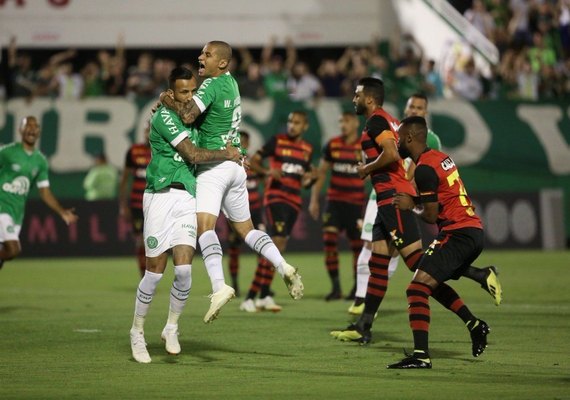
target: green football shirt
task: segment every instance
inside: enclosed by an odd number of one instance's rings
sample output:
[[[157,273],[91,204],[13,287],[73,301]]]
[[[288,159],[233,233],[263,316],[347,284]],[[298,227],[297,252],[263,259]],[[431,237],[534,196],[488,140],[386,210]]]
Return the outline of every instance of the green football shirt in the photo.
[[[151,129],[149,137],[152,157],[146,171],[147,185],[145,191],[152,192],[157,192],[168,187],[173,183],[179,183],[183,184],[187,191],[194,196],[196,195],[196,189],[195,166],[186,164],[175,148],[181,141],[187,138],[195,142],[195,133],[192,129],[185,127],[180,118],[175,112],[161,105],[151,118]]]
[[[223,150],[227,141],[231,139],[233,146],[240,147],[239,128],[242,116],[240,95],[238,85],[236,81],[231,74],[228,72],[217,77],[209,78],[204,81],[199,88],[193,98],[202,113],[195,123],[198,129],[198,143],[199,147],[211,150]]]
[[[21,225],[24,217],[25,205],[31,187],[34,183],[39,188],[49,187],[48,168],[48,163],[44,155],[37,149],[30,153],[25,150],[22,143],[13,143],[0,148],[0,213],[5,213],[11,216],[15,224]]]

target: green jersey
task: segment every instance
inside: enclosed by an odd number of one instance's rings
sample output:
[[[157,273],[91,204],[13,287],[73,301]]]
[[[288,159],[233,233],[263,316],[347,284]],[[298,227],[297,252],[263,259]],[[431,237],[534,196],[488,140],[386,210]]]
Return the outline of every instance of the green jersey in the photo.
[[[240,147],[240,140],[238,132],[242,116],[241,109],[241,101],[238,86],[236,81],[230,73],[226,72],[220,76],[206,79],[201,85],[193,98],[202,113],[195,123],[198,129],[198,143],[199,147],[211,150],[220,150],[224,149],[227,141],[231,139],[233,146]]]
[[[150,192],[157,192],[168,187],[173,183],[181,183],[191,195],[196,196],[196,187],[195,166],[187,164],[177,152],[175,147],[187,137],[195,143],[195,131],[190,128],[185,127],[179,116],[173,111],[161,105],[151,118],[151,129],[149,137],[152,157],[146,171],[146,175],[147,183],[145,191]]]
[[[440,151],[442,146],[441,143],[440,139],[437,134],[436,134],[430,129],[428,129],[427,136],[427,146],[432,149]]]
[[[11,216],[15,224],[21,225],[24,217],[25,205],[31,187],[34,183],[39,188],[49,187],[48,168],[48,163],[45,157],[40,151],[36,149],[30,153],[25,150],[22,143],[13,143],[0,148],[0,213],[5,213]]]

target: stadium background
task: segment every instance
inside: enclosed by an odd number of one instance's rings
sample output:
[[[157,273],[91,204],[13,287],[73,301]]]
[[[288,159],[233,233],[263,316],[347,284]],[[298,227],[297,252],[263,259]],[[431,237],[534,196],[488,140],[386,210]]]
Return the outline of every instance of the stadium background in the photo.
[[[323,58],[338,59],[349,48],[368,47],[373,36],[380,54],[389,59],[394,32],[412,34],[425,59],[431,58],[443,66],[451,53],[469,48],[487,86],[486,95],[475,101],[442,97],[430,99],[431,127],[440,135],[445,149],[461,168],[462,176],[486,223],[488,245],[501,248],[564,248],[570,239],[570,223],[567,217],[570,204],[570,109],[567,96],[535,100],[515,100],[494,94],[491,73],[500,53],[487,42],[444,1],[402,1],[360,0],[357,7],[330,1],[292,1],[284,5],[254,0],[247,3],[216,1],[205,4],[172,0],[159,9],[151,1],[136,1],[136,7],[129,7],[129,2],[66,0],[0,1],[3,84],[5,98],[0,104],[0,144],[17,140],[17,121],[28,113],[41,117],[43,132],[40,147],[50,160],[53,191],[68,205],[78,207],[81,219],[76,227],[67,228],[38,201],[30,201],[22,238],[28,257],[50,255],[117,255],[130,253],[128,228],[117,216],[117,201],[89,203],[83,201],[82,181],[95,155],[103,151],[113,165],[121,169],[125,152],[132,142],[140,140],[141,129],[155,101],[155,96],[104,96],[64,99],[57,96],[26,98],[10,96],[7,46],[11,37],[17,37],[19,51],[29,53],[38,67],[55,53],[69,49],[78,49],[72,64],[78,71],[102,49],[114,50],[118,37],[124,37],[127,65],[134,65],[142,51],[153,51],[155,56],[195,64],[202,44],[214,37],[227,41],[237,48],[245,45],[256,60],[271,37],[278,37],[275,52],[285,57],[285,38],[291,38],[296,48],[297,59],[306,62],[314,72]],[[244,115],[242,126],[253,135],[252,148],[258,148],[267,137],[284,130],[287,113],[301,107],[309,112],[311,126],[305,138],[315,146],[317,163],[323,143],[337,133],[337,117],[341,111],[352,108],[349,95],[296,101],[288,98],[244,98],[242,106]],[[320,250],[319,227],[303,214],[295,229],[290,250]],[[409,87],[397,80],[388,88],[386,108],[395,115],[401,115]],[[241,52],[236,51],[236,59],[242,61]]]

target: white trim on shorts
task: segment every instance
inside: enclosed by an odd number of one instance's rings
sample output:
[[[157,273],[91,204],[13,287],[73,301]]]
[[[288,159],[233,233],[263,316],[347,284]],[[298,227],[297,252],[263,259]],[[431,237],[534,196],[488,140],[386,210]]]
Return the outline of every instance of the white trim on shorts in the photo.
[[[19,235],[21,230],[21,226],[14,223],[12,216],[6,213],[0,213],[0,242],[11,241],[19,241]]]

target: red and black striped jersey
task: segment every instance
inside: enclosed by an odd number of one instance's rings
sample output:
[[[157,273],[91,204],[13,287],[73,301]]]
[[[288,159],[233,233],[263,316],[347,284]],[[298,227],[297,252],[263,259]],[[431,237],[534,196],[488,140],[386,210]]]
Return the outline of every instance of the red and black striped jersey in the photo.
[[[260,175],[249,168],[247,171],[247,179],[246,184],[248,192],[248,197],[250,208],[250,210],[260,209],[262,206],[262,200],[261,195],[258,188],[260,180]]]
[[[142,209],[142,201],[144,192],[146,185],[146,169],[151,159],[151,148],[146,144],[135,144],[131,146],[126,155],[125,162],[125,168],[129,168],[133,170],[133,178],[130,196],[130,208]]]
[[[398,145],[399,137],[397,130],[399,125],[399,121],[384,110],[379,108],[369,117],[364,128],[361,139],[362,149],[365,155],[365,163],[368,164],[372,162],[381,154],[383,150],[380,144],[383,140],[393,138]],[[406,169],[404,163],[404,159],[389,165],[381,169],[374,171],[370,174],[372,183],[377,195],[377,201],[379,206],[391,203],[393,195],[398,192],[407,193],[411,195],[415,195],[415,191],[411,183],[406,176]]]
[[[364,187],[364,181],[358,176],[357,169],[358,163],[362,161],[362,152],[360,140],[358,140],[353,143],[347,143],[341,135],[330,140],[323,148],[323,159],[330,163],[331,171],[331,177],[329,187],[327,191],[327,200],[345,202],[358,205],[363,205],[365,200]]]
[[[469,227],[482,229],[482,223],[480,219],[475,213],[473,204],[468,196],[455,164],[447,154],[428,148],[418,159],[414,175],[420,198],[422,202],[435,202],[439,203],[438,225],[441,230],[452,230]]]
[[[301,194],[302,182],[302,178],[305,173],[310,171],[313,148],[311,144],[301,139],[296,141],[290,139],[287,134],[277,134],[270,139],[258,152],[261,157],[270,159],[270,168],[281,170],[282,175],[281,179],[277,179],[269,178],[265,188],[264,203],[266,205],[274,203],[287,203],[300,211],[302,203]]]

